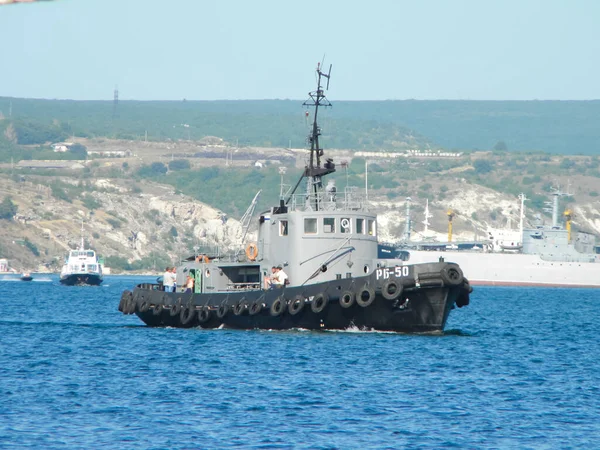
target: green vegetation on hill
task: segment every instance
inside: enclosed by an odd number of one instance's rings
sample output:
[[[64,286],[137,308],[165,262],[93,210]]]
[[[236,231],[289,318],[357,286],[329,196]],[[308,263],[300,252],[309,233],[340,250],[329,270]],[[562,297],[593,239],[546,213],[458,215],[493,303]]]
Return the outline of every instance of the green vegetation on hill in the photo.
[[[596,124],[600,113],[600,101],[406,101],[334,101],[334,108],[322,110],[320,124],[324,131],[325,148],[378,149],[422,148],[429,145],[452,149],[474,150],[539,151],[562,154],[594,154],[600,151],[600,130]],[[306,118],[300,100],[226,101],[121,101],[114,119],[111,101],[79,101],[0,98],[0,112],[7,112],[11,101],[14,125],[18,133],[18,143],[40,144],[73,135],[81,137],[106,137],[137,140],[145,138],[146,131],[151,140],[199,139],[208,135],[218,136],[232,143],[260,146],[304,147],[311,117]]]

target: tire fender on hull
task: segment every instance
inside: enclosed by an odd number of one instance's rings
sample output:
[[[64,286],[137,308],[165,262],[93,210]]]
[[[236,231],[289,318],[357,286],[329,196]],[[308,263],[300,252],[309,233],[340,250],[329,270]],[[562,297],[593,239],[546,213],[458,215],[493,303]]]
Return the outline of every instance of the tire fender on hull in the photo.
[[[354,292],[350,290],[346,290],[340,295],[339,302],[343,309],[344,308],[350,308],[355,302],[355,296]]]
[[[187,325],[191,323],[194,319],[196,316],[196,311],[194,306],[190,303],[183,308],[181,309],[180,316],[180,321],[182,325]]]
[[[371,305],[374,301],[376,296],[375,295],[375,290],[367,285],[365,285],[359,292],[356,297],[356,302],[362,307],[367,307]]]
[[[447,265],[441,269],[440,274],[441,278],[446,285],[451,286],[457,286],[462,284],[464,280],[464,276],[461,268],[457,265]]]
[[[283,296],[280,296],[273,302],[270,308],[270,314],[275,317],[281,315],[285,309],[286,304],[287,302]]]
[[[318,293],[313,299],[311,303],[311,309],[313,313],[318,314],[324,311],[327,306],[329,301],[329,296],[325,293]]]
[[[392,301],[398,299],[402,294],[403,290],[403,286],[398,280],[389,278],[391,279],[386,280],[382,287],[382,291],[381,293],[383,297],[387,300]]]

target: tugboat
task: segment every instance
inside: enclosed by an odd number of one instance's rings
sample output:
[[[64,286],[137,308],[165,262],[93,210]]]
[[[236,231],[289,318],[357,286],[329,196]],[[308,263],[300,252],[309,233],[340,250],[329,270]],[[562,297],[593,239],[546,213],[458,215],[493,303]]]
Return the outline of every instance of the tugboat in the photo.
[[[59,280],[61,284],[70,286],[79,285],[99,285],[103,282],[102,268],[95,251],[90,249],[85,249],[83,233],[83,223],[82,221],[81,236],[81,245],[79,249],[70,251],[62,268]]]
[[[317,123],[319,107],[331,106],[321,82],[330,80],[331,66],[326,74],[318,64],[316,69],[317,89],[311,92],[304,106],[314,107],[314,117],[309,138],[310,152],[304,172],[294,187],[285,193],[281,191],[279,204],[260,214],[258,218],[258,239],[228,257],[218,254],[201,254],[190,257],[176,269],[178,292],[163,291],[163,284],[144,283],[122,293],[118,309],[125,314],[136,314],[146,325],[154,327],[185,327],[255,329],[283,329],[300,328],[312,330],[346,329],[350,328],[402,332],[442,332],[452,308],[469,305],[470,285],[457,264],[442,261],[420,264],[407,264],[404,260],[378,258],[377,223],[375,214],[369,212],[366,197],[356,187],[346,187],[343,193],[339,193],[333,183],[323,186],[323,178],[335,172],[335,164],[329,157],[323,161],[324,152],[319,143],[321,129]],[[305,188],[296,193],[302,183]]]

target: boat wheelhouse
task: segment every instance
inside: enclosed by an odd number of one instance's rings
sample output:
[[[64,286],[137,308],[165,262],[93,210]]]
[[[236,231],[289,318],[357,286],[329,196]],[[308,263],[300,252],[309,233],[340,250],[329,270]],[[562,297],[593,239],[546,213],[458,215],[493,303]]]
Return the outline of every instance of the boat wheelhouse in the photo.
[[[83,233],[83,222],[82,227],[81,245],[79,249],[74,250],[70,250],[66,258],[60,274],[60,283],[66,285],[99,285],[103,282],[102,268],[96,253],[93,249],[85,249]]]

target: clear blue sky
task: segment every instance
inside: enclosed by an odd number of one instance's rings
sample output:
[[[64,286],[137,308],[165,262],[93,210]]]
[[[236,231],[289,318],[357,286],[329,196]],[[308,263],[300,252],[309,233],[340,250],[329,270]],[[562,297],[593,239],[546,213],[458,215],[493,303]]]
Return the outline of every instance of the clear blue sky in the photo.
[[[325,53],[326,64],[334,63],[329,98],[337,100],[381,99],[600,99],[600,0],[336,0],[58,0],[50,2],[0,6],[0,96],[84,99],[112,99],[114,86],[118,85],[121,99],[160,100],[268,99],[279,98],[303,99],[314,84],[313,68]]]

